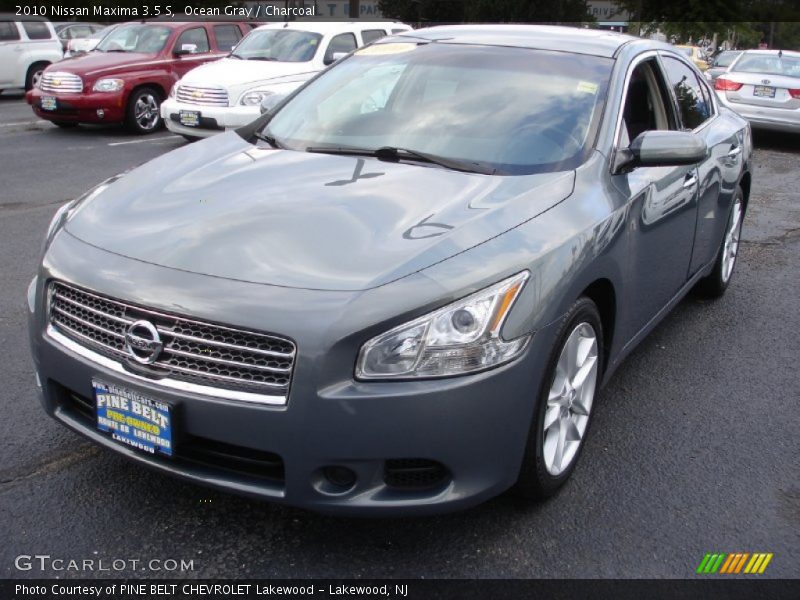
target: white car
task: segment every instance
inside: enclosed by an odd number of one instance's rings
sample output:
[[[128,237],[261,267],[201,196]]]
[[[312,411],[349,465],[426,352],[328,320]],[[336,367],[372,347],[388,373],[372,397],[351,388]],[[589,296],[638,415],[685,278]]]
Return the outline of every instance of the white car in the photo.
[[[268,96],[282,97],[349,52],[384,36],[412,30],[408,25],[395,22],[363,22],[341,23],[290,22],[269,24],[254,29],[236,46],[228,57],[193,69],[174,85],[167,100],[161,104],[161,115],[168,129],[189,139],[205,137],[245,125],[259,116],[261,103]]]
[[[0,13],[0,90],[12,88],[24,88],[28,90],[37,84],[45,68],[52,63],[59,61],[63,58],[63,49],[52,24],[43,18],[25,17],[25,21],[6,13]]]
[[[76,56],[93,51],[103,38],[119,26],[119,24],[113,24],[97,31],[86,37],[73,39],[69,40],[64,56],[68,57]]]

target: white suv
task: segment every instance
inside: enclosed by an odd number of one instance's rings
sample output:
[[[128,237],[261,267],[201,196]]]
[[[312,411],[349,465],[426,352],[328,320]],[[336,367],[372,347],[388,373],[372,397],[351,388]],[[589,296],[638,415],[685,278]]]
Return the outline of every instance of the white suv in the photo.
[[[63,59],[63,48],[51,23],[47,20],[27,17],[22,21],[9,14],[0,13],[0,90],[11,88],[21,88],[30,89],[37,84],[45,68],[50,64]]]
[[[260,105],[267,96],[288,94],[321,70],[349,52],[384,36],[412,30],[408,25],[394,22],[360,22],[338,23],[290,22],[268,24],[253,30],[236,46],[228,57],[193,69],[174,85],[167,100],[161,104],[161,115],[169,130],[191,139],[210,136],[225,130],[245,125],[260,115]]]

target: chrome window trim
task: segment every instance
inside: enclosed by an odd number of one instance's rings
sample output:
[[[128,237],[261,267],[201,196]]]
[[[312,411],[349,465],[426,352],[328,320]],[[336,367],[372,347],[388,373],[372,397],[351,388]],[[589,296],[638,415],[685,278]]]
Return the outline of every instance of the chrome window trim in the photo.
[[[186,392],[217,399],[223,399],[255,404],[274,406],[285,406],[288,398],[284,395],[265,395],[200,385],[168,378],[154,380],[131,372],[125,369],[122,364],[92,351],[58,332],[52,325],[48,323],[46,331],[48,337],[72,352],[115,373],[141,381],[157,387],[163,387],[169,390],[181,392]]]

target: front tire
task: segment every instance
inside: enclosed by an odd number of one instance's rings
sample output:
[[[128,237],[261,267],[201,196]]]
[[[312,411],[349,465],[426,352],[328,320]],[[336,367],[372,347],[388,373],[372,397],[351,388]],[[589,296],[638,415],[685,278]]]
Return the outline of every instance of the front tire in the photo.
[[[160,113],[161,96],[154,88],[142,88],[133,92],[128,101],[126,112],[126,126],[131,132],[139,134],[148,134],[157,131],[163,124]]]
[[[738,254],[744,211],[744,194],[742,188],[737,186],[725,232],[714,266],[710,274],[698,282],[695,289],[699,295],[710,298],[718,298],[724,294],[731,280]]]
[[[603,334],[600,316],[596,306],[589,298],[583,297],[575,302],[564,317],[549,358],[542,385],[539,391],[533,420],[520,473],[516,486],[517,494],[528,499],[543,499],[554,495],[570,476],[575,467],[588,432],[592,411],[602,372]]]

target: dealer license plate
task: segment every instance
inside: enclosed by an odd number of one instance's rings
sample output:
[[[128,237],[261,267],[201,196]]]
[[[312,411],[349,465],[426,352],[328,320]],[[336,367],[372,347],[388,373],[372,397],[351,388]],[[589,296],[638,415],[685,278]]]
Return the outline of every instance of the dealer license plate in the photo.
[[[96,407],[98,429],[109,434],[115,440],[151,454],[172,455],[172,411],[170,405],[142,395],[135,391],[98,381],[93,381]]]
[[[41,99],[41,108],[44,110],[57,110],[57,101],[56,97],[50,96],[43,96]]]
[[[757,97],[775,98],[776,89],[775,87],[759,85],[754,87],[753,96]]]
[[[200,125],[200,121],[201,115],[200,111],[195,111],[179,110],[179,120],[182,125],[192,127],[197,127]]]

